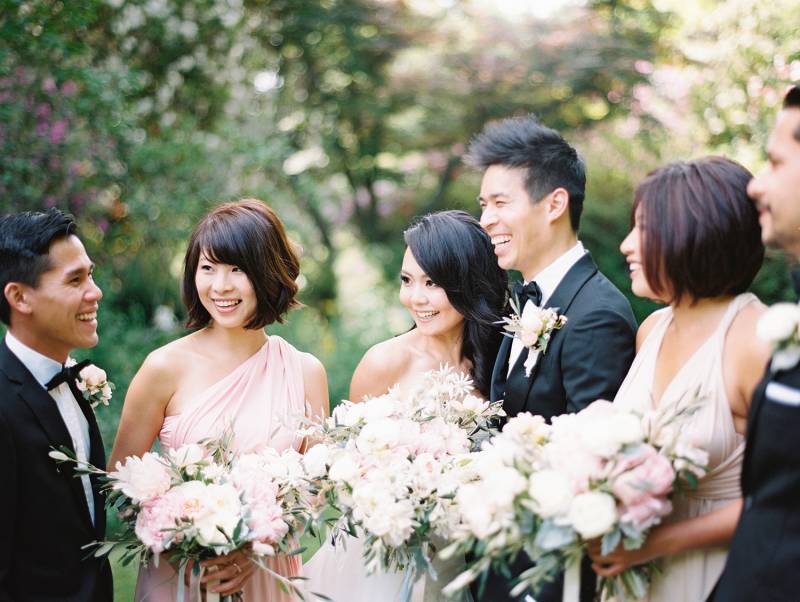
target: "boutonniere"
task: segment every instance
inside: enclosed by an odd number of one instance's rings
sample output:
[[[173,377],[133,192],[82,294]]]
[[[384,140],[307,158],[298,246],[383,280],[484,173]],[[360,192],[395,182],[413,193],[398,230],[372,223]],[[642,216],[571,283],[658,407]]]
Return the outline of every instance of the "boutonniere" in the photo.
[[[107,406],[112,397],[112,392],[115,387],[114,383],[108,380],[106,372],[100,368],[94,365],[89,365],[82,369],[76,382],[76,386],[82,393],[84,398],[89,402],[92,409],[101,404]],[[68,358],[66,365],[71,366],[77,363],[74,359]]]
[[[773,351],[770,367],[771,372],[791,369],[800,362],[800,307],[796,303],[777,303],[770,307],[759,320],[757,326],[757,336],[772,345]]]
[[[563,327],[567,321],[567,317],[558,313],[558,308],[543,308],[536,306],[533,302],[525,304],[521,312],[518,299],[512,298],[510,302],[513,314],[503,318],[501,322],[505,331],[504,335],[519,339],[529,352],[524,364],[526,377],[529,377],[540,353],[545,353],[553,332]]]

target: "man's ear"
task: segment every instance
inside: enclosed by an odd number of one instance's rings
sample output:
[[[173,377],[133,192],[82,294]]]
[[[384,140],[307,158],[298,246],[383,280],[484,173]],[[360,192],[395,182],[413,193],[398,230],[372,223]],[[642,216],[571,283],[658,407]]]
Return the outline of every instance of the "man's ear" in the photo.
[[[5,298],[9,304],[11,309],[22,314],[30,315],[33,311],[33,308],[30,297],[31,288],[25,285],[17,282],[8,282],[3,291]]]
[[[565,213],[568,214],[569,206],[569,194],[566,189],[559,187],[554,190],[548,195],[544,201],[546,204],[546,212],[549,223],[552,223],[560,219]]]

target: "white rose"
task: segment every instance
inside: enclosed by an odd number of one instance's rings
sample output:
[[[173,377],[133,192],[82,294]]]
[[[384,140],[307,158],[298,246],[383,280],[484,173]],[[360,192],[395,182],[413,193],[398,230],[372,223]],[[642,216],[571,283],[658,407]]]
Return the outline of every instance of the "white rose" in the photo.
[[[203,510],[195,520],[193,525],[197,528],[199,541],[202,545],[213,546],[224,546],[232,536],[237,525],[241,519],[242,509],[238,492],[231,485],[219,485],[213,484],[206,486],[203,495]]]
[[[568,522],[580,535],[585,540],[590,540],[608,533],[617,521],[618,515],[614,498],[606,493],[591,491],[586,493],[580,494],[573,499],[567,518]]]
[[[568,479],[562,474],[553,470],[543,470],[530,475],[528,493],[535,504],[537,513],[543,518],[551,518],[569,509],[572,493]]]
[[[329,464],[331,456],[330,450],[326,444],[317,444],[310,448],[303,456],[303,463],[305,467],[307,475],[311,478],[317,478],[325,475],[327,466]]]
[[[184,468],[191,465],[199,463],[205,458],[206,454],[205,448],[195,443],[191,443],[182,446],[177,449],[170,449],[168,452],[169,459],[180,468]]]
[[[359,476],[359,465],[353,454],[345,452],[336,457],[331,465],[329,473],[329,478],[335,482],[344,482],[351,483]]]
[[[792,303],[779,303],[772,306],[762,315],[757,324],[757,336],[768,343],[775,344],[790,338],[797,332],[798,324],[800,320],[800,307]]]
[[[402,424],[398,421],[386,418],[382,418],[367,423],[361,431],[356,440],[356,446],[359,451],[365,455],[386,450],[393,447],[397,446],[400,441]]]
[[[540,334],[544,324],[543,321],[540,308],[539,308],[531,302],[524,305],[520,318],[519,323],[524,332],[535,334],[536,338]]]
[[[107,382],[107,376],[104,370],[94,365],[88,365],[80,371],[80,378],[84,387],[88,387],[90,389],[97,389]]]
[[[136,503],[145,502],[165,493],[171,486],[171,473],[157,454],[147,452],[142,457],[130,456],[123,462],[117,462],[115,471],[111,472],[109,476],[114,480],[113,489],[122,491],[122,493]]]
[[[543,417],[538,415],[533,415],[527,412],[523,412],[508,420],[503,429],[503,433],[520,440],[528,442],[541,443],[545,441],[548,436],[550,428]]]

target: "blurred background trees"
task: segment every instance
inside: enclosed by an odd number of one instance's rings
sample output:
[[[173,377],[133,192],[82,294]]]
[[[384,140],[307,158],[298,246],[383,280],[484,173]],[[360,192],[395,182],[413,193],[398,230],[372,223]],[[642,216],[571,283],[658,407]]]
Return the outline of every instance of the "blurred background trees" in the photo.
[[[350,372],[367,345],[406,328],[410,323],[395,300],[395,278],[403,249],[401,232],[415,215],[455,206],[474,212],[479,176],[464,169],[461,160],[468,139],[490,119],[532,112],[565,135],[586,156],[589,166],[589,194],[581,236],[603,269],[626,292],[628,278],[617,247],[627,230],[633,187],[646,172],[665,161],[711,153],[726,153],[753,169],[759,168],[766,134],[786,83],[800,79],[800,42],[794,34],[800,7],[790,0],[680,3],[676,0],[561,0],[557,2],[422,0],[90,0],[78,3],[47,0],[0,0],[0,210],[18,210],[57,206],[77,214],[104,288],[101,347],[94,353],[120,380],[119,398],[145,352],[179,333],[183,314],[177,285],[183,248],[191,227],[203,212],[220,201],[255,195],[275,207],[303,249],[302,298],[307,306],[277,331],[324,359],[330,374],[333,401],[346,396]],[[787,296],[787,278],[778,259],[769,261],[755,289],[769,302]],[[654,305],[632,299],[641,319]]]
[[[479,175],[464,169],[461,159],[468,141],[488,120],[532,112],[561,132],[584,154],[589,166],[588,197],[580,236],[604,271],[627,293],[628,273],[617,247],[628,230],[633,187],[650,169],[671,160],[723,153],[755,170],[761,167],[765,139],[786,84],[800,80],[800,5],[794,0],[743,0],[683,2],[676,0],[93,0],[0,0],[0,212],[58,206],[77,215],[105,295],[101,311],[101,344],[90,356],[111,373],[118,386],[115,402],[102,418],[105,439],[110,446],[127,384],[148,351],[183,332],[178,280],[185,242],[193,224],[211,205],[251,195],[273,205],[304,250],[301,298],[306,306],[274,331],[321,358],[328,370],[333,402],[347,396],[350,374],[368,345],[409,328],[410,321],[396,300],[396,278],[403,250],[402,231],[416,215],[445,208],[463,208],[475,214]],[[769,303],[789,296],[788,276],[780,258],[769,258],[754,288]],[[656,306],[630,298],[640,320]]]

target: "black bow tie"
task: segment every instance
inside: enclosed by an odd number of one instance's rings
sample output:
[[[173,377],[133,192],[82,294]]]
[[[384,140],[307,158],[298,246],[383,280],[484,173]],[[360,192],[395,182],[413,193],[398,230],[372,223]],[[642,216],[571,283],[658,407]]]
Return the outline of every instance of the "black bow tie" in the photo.
[[[538,284],[534,281],[524,284],[518,281],[514,285],[512,291],[520,303],[520,312],[525,304],[526,300],[530,300],[537,306],[541,306],[542,296],[542,292]]]
[[[79,372],[92,363],[90,360],[84,360],[72,366],[63,366],[60,372],[57,373],[51,380],[47,382],[45,386],[48,391],[57,387],[63,383],[74,384],[79,377]]]

